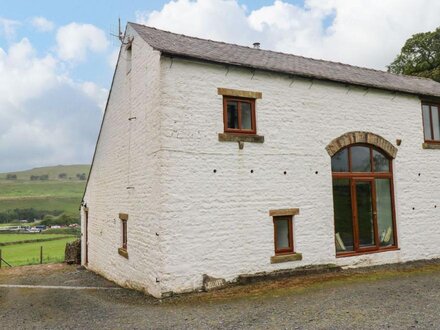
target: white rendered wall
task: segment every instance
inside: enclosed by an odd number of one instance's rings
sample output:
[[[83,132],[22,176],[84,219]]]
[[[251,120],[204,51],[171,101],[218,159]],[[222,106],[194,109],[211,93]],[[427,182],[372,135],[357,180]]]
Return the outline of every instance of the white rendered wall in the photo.
[[[415,96],[297,78],[293,80],[287,76],[224,66],[163,57],[161,62],[162,160],[162,212],[163,272],[160,279],[163,292],[169,291],[180,292],[198,289],[202,284],[202,274],[234,280],[238,275],[304,266],[331,263],[346,266],[359,266],[440,257],[440,216],[440,150],[422,150],[423,135],[420,100]],[[397,139],[402,139],[394,164],[394,173],[397,229],[400,250],[345,258],[335,258],[331,165],[325,147],[333,139],[349,131],[367,131],[380,135],[395,145]],[[218,133],[223,132],[222,96],[217,95],[217,87],[263,92],[263,98],[256,103],[257,133],[265,137],[264,144],[246,143],[243,150],[239,150],[237,142],[218,142]],[[294,238],[295,250],[303,254],[303,260],[277,264],[270,264],[270,257],[274,255],[273,226],[269,209],[300,208],[300,215],[294,217]]]
[[[127,54],[124,48],[121,52],[107,109],[84,201],[89,209],[89,259],[88,268],[122,285],[143,290],[156,296],[160,296],[160,284],[156,282],[161,268],[160,247],[160,237],[155,234],[159,232],[160,206],[160,162],[159,158],[160,138],[159,86],[160,54],[147,45],[137,34],[128,27],[127,35],[133,36],[131,72],[127,74]],[[128,225],[128,260],[118,254],[118,248],[122,246],[121,222],[118,217],[119,213],[129,214]],[[85,230],[83,218],[82,224],[83,234]],[[83,244],[83,263],[85,257]]]

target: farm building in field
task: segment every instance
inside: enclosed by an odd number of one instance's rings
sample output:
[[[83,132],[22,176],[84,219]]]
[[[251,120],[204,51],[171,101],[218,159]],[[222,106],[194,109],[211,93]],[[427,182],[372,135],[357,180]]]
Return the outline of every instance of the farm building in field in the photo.
[[[440,122],[439,117],[440,85],[432,80],[390,74],[385,72],[179,35],[129,22],[119,57],[82,205],[83,261],[88,268],[124,286],[140,289],[157,296],[201,289],[204,275],[232,282],[241,275],[316,265],[362,266],[440,257]]]

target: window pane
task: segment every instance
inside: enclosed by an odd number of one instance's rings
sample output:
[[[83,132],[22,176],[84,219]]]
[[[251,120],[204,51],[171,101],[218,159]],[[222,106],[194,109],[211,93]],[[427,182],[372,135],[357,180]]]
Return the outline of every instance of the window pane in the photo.
[[[374,171],[377,172],[389,172],[389,161],[383,154],[378,151],[373,149],[373,159]]]
[[[242,129],[252,129],[252,119],[251,104],[249,103],[241,103]]]
[[[434,106],[431,106],[432,119],[433,125],[433,136],[434,140],[440,140],[440,129],[439,124],[440,126],[439,120],[438,107]]]
[[[356,194],[357,214],[359,234],[359,246],[362,247],[375,246],[375,239],[373,221],[372,198],[372,191],[370,182],[364,182],[360,181],[356,183]]]
[[[351,204],[350,183],[349,179],[333,179],[333,184],[334,217],[335,221],[335,243],[337,252],[348,251],[353,251],[353,232],[352,213]]]
[[[390,246],[394,245],[394,238],[392,216],[391,192],[389,179],[375,179],[376,187],[376,194],[377,216],[378,229],[380,242],[380,246]]]
[[[429,106],[425,105],[423,105],[422,108],[423,120],[424,134],[425,140],[430,140],[432,139],[431,135],[430,120],[430,115]]]
[[[359,146],[354,146],[350,148],[351,154],[351,163],[352,167],[351,171],[354,172],[370,172],[371,170],[370,157],[370,149],[369,147]]]
[[[333,156],[331,160],[332,171],[335,172],[348,172],[348,150],[347,148],[340,151]]]
[[[227,104],[227,127],[229,128],[238,129],[238,106],[237,102],[228,101]]]
[[[277,250],[285,249],[289,248],[289,219],[277,219],[276,222],[276,235],[277,241],[276,239],[277,245]]]

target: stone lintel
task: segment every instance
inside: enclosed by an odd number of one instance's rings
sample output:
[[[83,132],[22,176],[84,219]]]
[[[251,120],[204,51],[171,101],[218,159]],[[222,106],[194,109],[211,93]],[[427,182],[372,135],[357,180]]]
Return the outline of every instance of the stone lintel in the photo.
[[[291,208],[287,209],[281,209],[271,210],[270,209],[269,214],[271,217],[280,216],[294,216],[299,214],[299,208]]]
[[[260,99],[262,98],[262,93],[260,92],[249,91],[239,90],[224,88],[218,88],[218,95],[231,96],[247,98]]]
[[[119,213],[119,219],[127,221],[128,219],[128,214],[124,213]]]

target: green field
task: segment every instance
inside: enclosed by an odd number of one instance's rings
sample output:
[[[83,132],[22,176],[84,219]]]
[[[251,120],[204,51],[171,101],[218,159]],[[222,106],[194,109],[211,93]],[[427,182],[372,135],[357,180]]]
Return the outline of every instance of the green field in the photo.
[[[2,254],[2,258],[7,262],[13,266],[36,264],[40,263],[40,247],[43,246],[43,263],[51,263],[62,262],[64,259],[65,243],[71,242],[77,238],[75,237],[61,239],[44,242],[28,243],[4,246],[0,247]],[[1,265],[4,267],[7,265],[3,264]]]
[[[0,243],[16,242],[21,241],[48,239],[52,239],[58,237],[62,237],[66,235],[54,234],[43,234],[39,233],[21,234],[7,234],[1,233],[0,236]]]
[[[31,170],[18,172],[0,173],[0,212],[5,212],[16,209],[28,209],[32,208],[36,210],[49,211],[53,211],[57,210],[69,215],[78,215],[78,210],[85,187],[86,181],[78,179],[76,175],[84,173],[88,176],[90,165],[67,165],[65,166],[59,166],[36,168]],[[31,181],[31,176],[40,176],[43,175],[48,175],[48,180],[37,180]],[[17,180],[6,180],[7,174],[13,174],[17,176]],[[58,176],[64,172],[66,178],[60,179]]]

